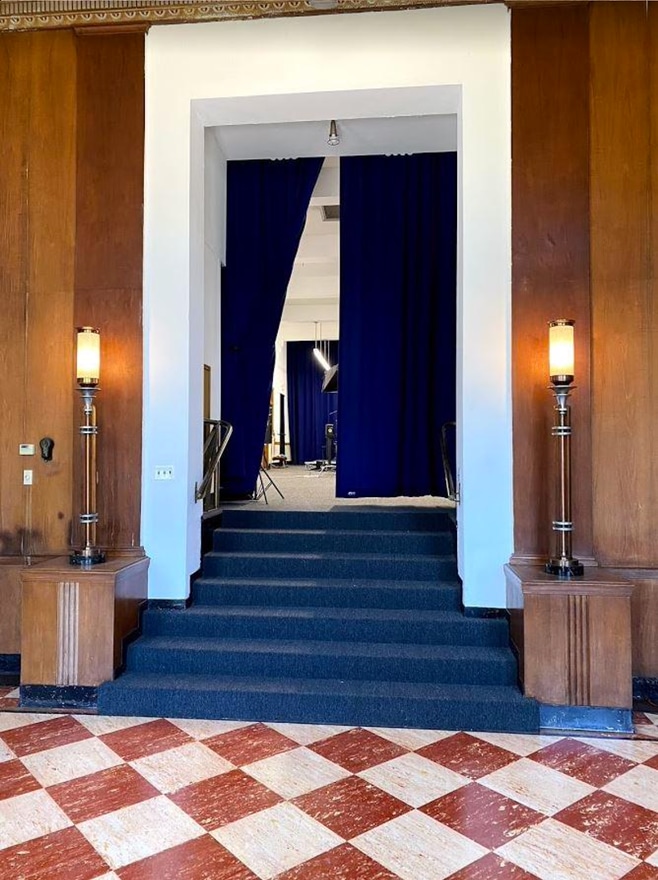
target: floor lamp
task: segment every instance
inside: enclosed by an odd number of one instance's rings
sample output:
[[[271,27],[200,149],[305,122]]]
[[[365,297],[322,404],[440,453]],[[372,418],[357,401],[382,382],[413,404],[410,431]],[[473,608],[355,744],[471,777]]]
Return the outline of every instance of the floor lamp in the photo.
[[[552,524],[555,540],[555,556],[546,563],[545,571],[558,577],[567,578],[583,575],[583,565],[572,557],[572,538],[573,526],[571,508],[571,440],[572,432],[569,396],[574,387],[572,383],[575,375],[574,360],[574,320],[559,319],[549,323],[549,371],[552,391],[555,398],[555,422],[551,434],[556,438],[558,467],[558,508],[557,517]]]
[[[76,375],[78,387],[83,402],[83,421],[80,427],[83,450],[83,476],[82,509],[79,518],[84,537],[84,546],[70,555],[71,565],[91,566],[105,561],[105,554],[96,547],[96,526],[98,519],[96,500],[97,475],[96,460],[96,443],[98,431],[94,401],[98,388],[100,372],[100,337],[99,330],[86,326],[77,329]]]

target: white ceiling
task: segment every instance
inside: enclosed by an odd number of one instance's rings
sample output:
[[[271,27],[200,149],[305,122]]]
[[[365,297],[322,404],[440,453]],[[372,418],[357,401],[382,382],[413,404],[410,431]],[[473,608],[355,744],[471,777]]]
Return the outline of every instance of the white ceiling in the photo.
[[[241,125],[237,124],[214,126],[215,135],[224,154],[228,159],[279,158],[292,158],[318,156],[362,155],[453,151],[457,149],[457,114],[442,115],[404,116],[336,120],[340,144],[334,147],[327,145],[330,120]]]

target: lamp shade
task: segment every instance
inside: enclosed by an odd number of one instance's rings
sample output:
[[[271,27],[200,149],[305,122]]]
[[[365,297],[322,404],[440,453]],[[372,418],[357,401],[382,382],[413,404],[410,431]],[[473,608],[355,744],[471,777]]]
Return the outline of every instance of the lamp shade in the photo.
[[[98,384],[100,376],[100,337],[99,330],[91,327],[82,327],[77,329],[77,363],[76,374],[78,384],[82,386],[94,386]]]
[[[568,384],[573,381],[575,373],[574,363],[575,359],[574,346],[574,320],[561,319],[550,322],[549,327],[549,372],[551,381],[555,384]]]

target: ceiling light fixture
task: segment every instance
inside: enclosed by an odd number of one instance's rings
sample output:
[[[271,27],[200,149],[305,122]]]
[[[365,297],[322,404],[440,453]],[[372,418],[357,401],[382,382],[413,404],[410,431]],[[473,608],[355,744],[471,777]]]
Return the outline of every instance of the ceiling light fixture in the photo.
[[[336,121],[332,119],[330,122],[329,131],[329,136],[327,142],[328,146],[338,146],[340,143],[340,138],[337,131],[337,126]]]

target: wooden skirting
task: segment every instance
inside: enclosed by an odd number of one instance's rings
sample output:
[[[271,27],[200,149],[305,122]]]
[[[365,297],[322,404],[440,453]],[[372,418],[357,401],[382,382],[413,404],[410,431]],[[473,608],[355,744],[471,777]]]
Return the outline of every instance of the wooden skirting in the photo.
[[[538,567],[509,565],[505,567],[512,625],[512,635],[521,657],[524,692],[542,703],[563,706],[581,706],[627,708],[632,706],[631,626],[631,598],[634,588],[633,582],[614,573],[599,569],[587,570],[584,577],[565,581],[546,574]]]
[[[103,564],[87,568],[71,566],[67,557],[59,557],[40,564],[20,569],[22,593],[21,664],[21,684],[93,687],[113,678],[116,669],[121,665],[123,642],[138,628],[140,607],[146,601],[149,558],[114,558]]]

